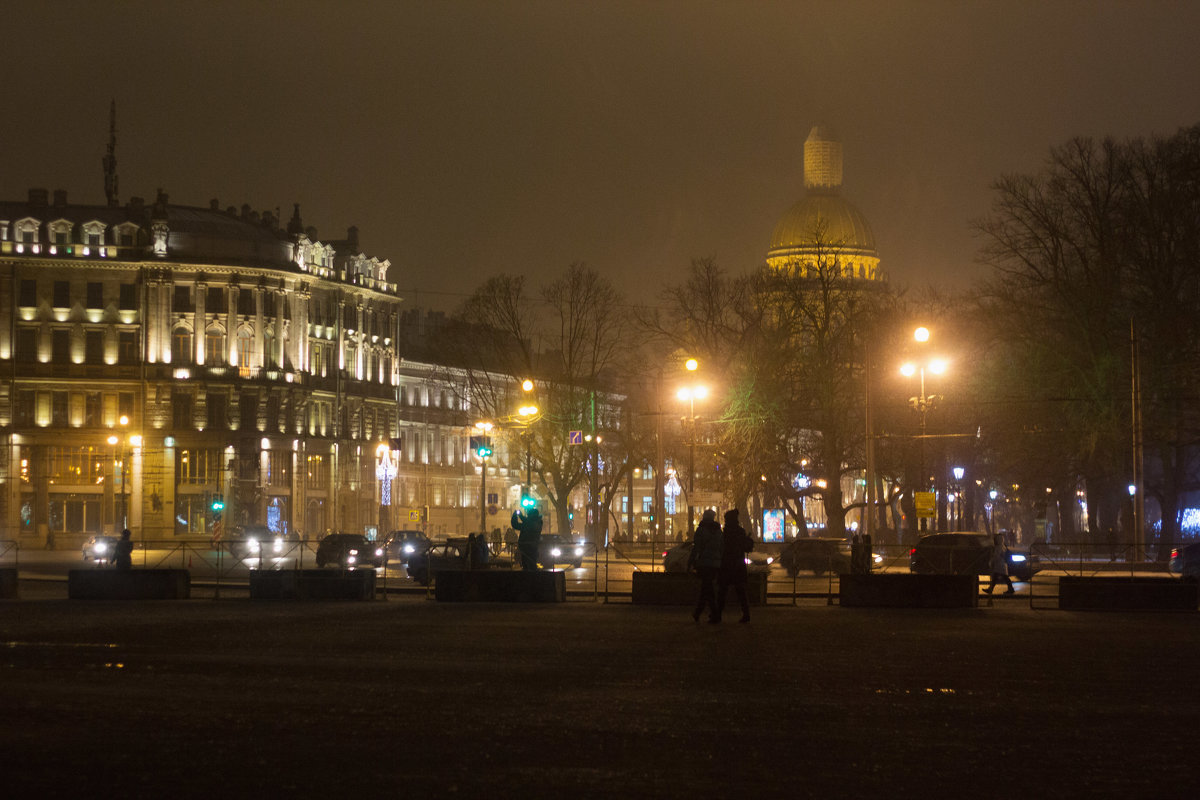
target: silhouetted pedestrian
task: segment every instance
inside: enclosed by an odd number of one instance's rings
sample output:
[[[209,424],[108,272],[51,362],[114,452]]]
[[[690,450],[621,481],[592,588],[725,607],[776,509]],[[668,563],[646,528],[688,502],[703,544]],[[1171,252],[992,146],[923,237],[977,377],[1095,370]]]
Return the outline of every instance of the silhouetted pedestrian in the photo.
[[[701,584],[699,597],[692,616],[695,621],[699,621],[700,614],[707,606],[709,613],[709,621],[714,624],[720,620],[714,585],[721,565],[722,551],[722,535],[720,527],[715,520],[715,510],[706,509],[694,534],[693,543],[689,557],[688,568],[697,571]]]
[[[742,614],[739,622],[746,623],[750,621],[747,587],[748,575],[745,560],[745,555],[753,549],[753,541],[738,522],[738,510],[732,509],[724,515],[723,548],[719,577],[718,610],[716,621],[719,622],[723,614],[729,586],[733,586],[740,602]]]
[[[132,568],[132,558],[133,544],[131,540],[131,531],[128,529],[124,529],[121,534],[121,538],[116,544],[112,561],[116,569],[127,570]]]
[[[513,512],[511,520],[512,527],[519,532],[517,539],[517,546],[522,569],[528,571],[538,570],[538,554],[540,543],[540,538],[543,522],[538,509],[534,507],[529,510],[527,514],[523,515],[518,511]]]
[[[1008,585],[1005,594],[1013,594],[1015,590],[1008,572],[1009,568],[1009,549],[1005,543],[1003,535],[998,533],[994,537],[994,542],[990,562],[990,582],[984,592],[990,595],[998,582],[1002,581]]]
[[[472,552],[473,564],[473,568],[478,569],[482,569],[487,568],[490,554],[488,547],[486,535],[481,532],[476,536]]]
[[[475,533],[469,533],[467,542],[465,555],[468,569],[476,569],[477,538]]]

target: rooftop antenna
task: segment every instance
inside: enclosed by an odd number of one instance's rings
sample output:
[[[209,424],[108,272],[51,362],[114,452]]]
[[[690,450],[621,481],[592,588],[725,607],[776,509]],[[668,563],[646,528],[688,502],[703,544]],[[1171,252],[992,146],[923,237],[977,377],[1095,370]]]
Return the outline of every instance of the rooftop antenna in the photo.
[[[111,101],[110,112],[110,137],[107,149],[107,153],[103,158],[105,193],[108,206],[115,207],[119,205],[118,190],[118,177],[116,173],[116,158],[115,154],[116,142],[116,113],[115,98]]]

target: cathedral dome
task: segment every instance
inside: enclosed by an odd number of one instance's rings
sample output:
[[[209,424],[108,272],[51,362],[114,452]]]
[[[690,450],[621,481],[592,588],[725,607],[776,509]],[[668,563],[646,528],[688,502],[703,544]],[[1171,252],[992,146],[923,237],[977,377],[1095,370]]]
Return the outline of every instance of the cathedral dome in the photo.
[[[842,179],[842,145],[828,128],[818,126],[812,129],[804,144],[804,171],[806,194],[780,218],[772,235],[766,261],[771,268],[795,270],[804,275],[820,267],[837,269],[842,276],[875,280],[883,279],[874,235],[865,215],[840,195]]]

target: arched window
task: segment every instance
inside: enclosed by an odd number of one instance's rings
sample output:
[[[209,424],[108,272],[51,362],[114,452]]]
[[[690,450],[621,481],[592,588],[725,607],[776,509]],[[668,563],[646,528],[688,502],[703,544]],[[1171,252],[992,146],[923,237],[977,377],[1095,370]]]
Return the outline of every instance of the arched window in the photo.
[[[193,336],[191,330],[181,326],[174,329],[172,337],[172,362],[178,364],[192,364],[194,359]]]
[[[251,330],[243,328],[238,331],[236,352],[237,364],[240,367],[247,368],[251,366],[251,357],[253,341]]]
[[[224,332],[218,328],[211,327],[206,330],[205,337],[205,360],[208,365],[224,365],[227,359],[227,355],[225,351],[225,339]]]

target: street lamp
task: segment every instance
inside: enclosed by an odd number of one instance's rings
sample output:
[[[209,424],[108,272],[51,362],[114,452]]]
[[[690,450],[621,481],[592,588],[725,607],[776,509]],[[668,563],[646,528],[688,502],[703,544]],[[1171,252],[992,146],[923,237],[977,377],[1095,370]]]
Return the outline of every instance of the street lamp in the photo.
[[[964,492],[962,482],[965,475],[965,468],[958,466],[952,467],[952,473],[955,479],[957,498],[957,505],[956,509],[957,513],[956,526],[956,530],[963,530],[963,525],[964,507],[963,509]]]
[[[920,482],[923,491],[927,480],[925,468],[925,442],[928,411],[932,410],[941,399],[940,395],[928,394],[926,390],[926,371],[933,375],[940,375],[946,372],[948,365],[947,359],[937,357],[929,357],[921,360],[905,362],[900,368],[901,374],[906,377],[919,376],[920,395],[909,398],[909,405],[919,413],[920,435],[920,465],[921,475]],[[920,344],[927,344],[930,338],[930,331],[924,327],[919,327],[914,332],[913,339]]]
[[[120,527],[124,529],[128,528],[129,522],[127,508],[127,477],[126,472],[127,452],[126,441],[122,432],[122,436],[111,434],[106,440],[114,449],[114,478],[117,479],[117,471],[119,467],[119,478],[121,486],[120,495]],[[137,434],[128,438],[128,443],[140,448],[142,443],[142,437]],[[117,421],[123,430],[129,425],[129,416],[121,415]],[[114,519],[118,518],[118,514],[114,514]],[[119,443],[121,445],[120,449],[116,448]]]
[[[525,467],[526,465],[525,485],[522,491],[522,506],[524,506],[527,498],[532,506],[531,452],[531,442],[529,426],[539,412],[539,408],[535,405],[530,404],[519,408],[518,413],[525,427],[523,432],[526,448]]]
[[[694,512],[694,494],[696,469],[695,464],[695,456],[697,432],[697,418],[695,412],[695,402],[698,398],[702,400],[708,396],[708,390],[706,386],[698,384],[692,386],[680,388],[677,393],[678,398],[689,403],[691,432],[688,497],[688,524],[689,534],[694,534],[695,529]],[[688,369],[694,369],[695,359],[690,359],[688,363]]]
[[[477,421],[473,427],[481,434],[478,438],[480,443],[476,450],[481,462],[481,478],[480,501],[481,523],[480,532],[486,532],[487,528],[486,479],[486,460],[492,453],[489,435],[494,426],[491,421]]]

